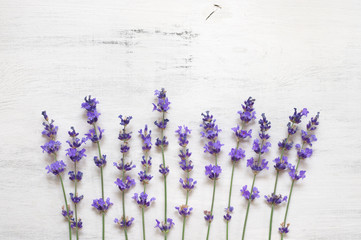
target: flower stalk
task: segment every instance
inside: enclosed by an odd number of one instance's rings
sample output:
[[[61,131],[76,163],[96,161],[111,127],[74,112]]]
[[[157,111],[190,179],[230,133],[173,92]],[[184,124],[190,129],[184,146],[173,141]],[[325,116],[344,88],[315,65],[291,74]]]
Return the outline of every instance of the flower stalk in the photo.
[[[267,120],[265,115],[263,112],[262,117],[259,121],[260,129],[259,137],[261,141],[260,143],[259,139],[254,139],[253,146],[253,151],[258,155],[258,159],[255,161],[253,157],[247,160],[247,167],[251,168],[254,176],[253,177],[252,185],[250,191],[247,190],[247,184],[241,190],[242,196],[248,201],[242,235],[242,240],[244,240],[245,236],[248,217],[251,202],[256,198],[259,198],[259,192],[255,185],[254,187],[257,175],[263,170],[268,168],[268,162],[264,159],[261,160],[261,156],[265,153],[269,151],[268,147],[271,147],[271,143],[266,141],[271,137],[266,133],[271,127],[271,122]]]
[[[281,223],[281,227],[279,229],[281,236],[281,240],[283,240],[284,235],[289,232],[287,221],[288,212],[291,199],[295,182],[306,177],[304,170],[298,171],[300,161],[311,157],[313,152],[312,148],[312,142],[317,141],[316,135],[312,134],[314,130],[316,130],[319,124],[318,120],[319,116],[319,112],[314,118],[313,116],[307,125],[306,131],[302,130],[301,135],[302,141],[302,145],[298,144],[295,145],[297,152],[297,163],[294,167],[290,163],[288,167],[289,169],[289,176],[291,177],[292,181],[290,190],[289,197],[287,204],[283,223]]]
[[[239,161],[245,157],[245,151],[240,148],[240,142],[247,139],[247,137],[251,138],[252,129],[248,131],[244,130],[244,126],[257,117],[255,117],[256,112],[255,112],[253,107],[255,100],[250,97],[242,105],[242,110],[237,112],[239,113],[241,122],[241,126],[238,125],[232,129],[235,135],[237,142],[236,148],[232,148],[229,154],[231,158],[232,166],[232,171],[231,176],[230,185],[227,208],[225,208],[226,214],[224,215],[224,219],[226,222],[226,240],[228,240],[229,230],[229,223],[232,217],[231,215],[234,209],[231,205],[231,200],[233,184],[234,172],[235,166]]]

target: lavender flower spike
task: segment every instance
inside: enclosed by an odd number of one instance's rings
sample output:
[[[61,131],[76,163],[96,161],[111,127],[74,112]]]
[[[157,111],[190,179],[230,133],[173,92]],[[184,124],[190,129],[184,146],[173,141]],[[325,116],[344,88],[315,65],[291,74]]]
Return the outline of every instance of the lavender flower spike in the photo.
[[[142,216],[143,236],[143,240],[147,239],[146,238],[145,225],[145,220],[144,216],[145,208],[149,207],[151,203],[152,202],[156,200],[154,197],[148,199],[148,194],[146,194],[146,187],[153,177],[149,173],[150,168],[152,164],[151,161],[152,158],[149,156],[149,152],[152,148],[151,135],[152,130],[148,130],[148,126],[146,124],[143,131],[143,128],[138,131],[140,136],[142,140],[142,149],[144,153],[141,163],[143,167],[144,171],[140,171],[138,174],[140,179],[140,181],[143,185],[144,189],[144,191],[139,194],[138,193],[134,193],[133,199],[135,200],[142,211]]]
[[[81,104],[81,108],[84,108],[86,111],[87,121],[92,127],[86,135],[88,140],[90,140],[97,145],[98,151],[98,156],[94,156],[94,162],[96,166],[100,168],[101,178],[101,188],[102,198],[97,199],[93,200],[93,207],[99,210],[99,206],[104,206],[107,202],[103,201],[105,200],[104,192],[103,169],[106,164],[106,155],[102,155],[100,145],[100,140],[102,139],[104,130],[97,126],[98,119],[101,114],[97,111],[97,105],[100,102],[90,96],[84,98],[84,102]],[[105,240],[105,215],[106,211],[100,211],[102,215],[102,239]],[[112,205],[112,204],[108,204],[106,210]],[[109,202],[110,203],[110,199]]]
[[[304,179],[306,175],[305,176],[306,171],[302,170],[300,171],[298,170],[300,161],[305,159],[310,158],[313,152],[311,148],[313,142],[317,141],[316,137],[313,133],[317,128],[319,124],[318,120],[319,118],[319,113],[310,120],[306,127],[306,131],[301,131],[302,144],[296,144],[297,155],[298,157],[296,167],[291,164],[288,165],[289,170],[289,174],[292,180],[292,182],[288,199],[284,220],[279,229],[281,236],[281,240],[283,240],[284,235],[289,232],[287,221],[287,216],[295,182],[300,179]],[[303,115],[307,115],[308,111],[303,109]]]
[[[66,164],[62,160],[58,161],[57,158],[57,152],[59,151],[61,144],[60,142],[56,140],[58,130],[58,126],[54,126],[54,120],[49,121],[49,118],[45,110],[41,113],[45,121],[43,121],[44,130],[42,131],[42,135],[46,137],[49,140],[41,147],[44,152],[48,153],[52,158],[55,161],[46,167],[47,173],[52,173],[53,175],[58,177],[61,183],[66,211],[63,206],[62,214],[68,222],[69,232],[69,240],[71,240],[72,236],[71,227],[74,220],[73,215],[73,211],[70,210],[70,207],[67,202],[66,194],[61,174],[65,170]]]
[[[86,142],[87,138],[79,139],[77,136],[80,134],[76,132],[74,127],[71,127],[71,131],[67,131],[71,139],[71,141],[67,141],[67,144],[68,142],[70,148],[66,149],[66,154],[74,164],[74,171],[71,171],[67,174],[70,175],[70,180],[74,181],[74,193],[70,193],[70,197],[72,201],[74,204],[74,211],[75,213],[74,220],[71,225],[72,228],[75,228],[76,234],[76,238],[79,239],[79,236],[78,231],[82,228],[83,224],[79,218],[78,220],[77,208],[77,204],[83,199],[83,195],[79,196],[77,190],[77,185],[78,183],[82,178],[83,173],[77,170],[77,163],[84,157],[86,157],[85,152],[86,151],[84,148],[80,149],[82,145]],[[73,180],[75,180],[75,176],[79,176],[76,181]]]
[[[155,90],[155,95],[157,99],[156,103],[153,103],[153,111],[157,111],[162,113],[162,119],[159,121],[155,121],[154,124],[159,128],[161,133],[161,137],[156,139],[155,145],[161,149],[162,155],[162,164],[160,164],[160,168],[159,172],[163,175],[164,181],[164,199],[165,197],[164,206],[164,221],[161,226],[160,223],[157,219],[157,226],[164,234],[164,239],[166,240],[168,232],[174,224],[172,219],[167,218],[167,188],[166,179],[170,169],[166,166],[164,153],[164,149],[168,144],[166,136],[164,136],[164,131],[166,128],[169,120],[165,118],[165,115],[170,108],[169,106],[170,104],[164,88],[160,90]]]
[[[216,190],[216,182],[219,177],[222,170],[218,163],[217,164],[218,155],[221,150],[222,145],[218,139],[218,135],[221,131],[215,123],[217,121],[212,117],[214,116],[209,114],[209,110],[204,113],[200,114],[203,116],[202,121],[203,121],[200,127],[202,127],[201,136],[206,139],[206,143],[204,147],[205,151],[204,152],[212,155],[215,159],[215,165],[211,164],[205,167],[205,175],[209,177],[213,182],[213,191],[211,207],[211,211],[205,210],[205,219],[208,223],[207,237],[205,238],[208,240],[210,231],[211,223],[214,217],[213,212],[215,192]]]
[[[126,155],[130,148],[128,145],[128,143],[131,138],[131,132],[128,132],[126,128],[129,124],[132,118],[132,116],[127,117],[119,114],[120,124],[124,127],[120,131],[118,138],[121,142],[120,151],[122,153],[121,160],[119,164],[115,163],[113,165],[117,167],[117,169],[121,170],[121,179],[117,178],[115,182],[114,182],[118,187],[121,192],[122,196],[122,216],[120,220],[115,218],[114,222],[120,226],[124,231],[125,239],[128,240],[127,228],[131,226],[135,218],[128,218],[125,214],[125,191],[136,185],[135,180],[125,174],[129,171],[136,166],[131,164],[133,162],[125,162]]]
[[[278,156],[274,161],[275,164],[274,167],[276,171],[276,176],[274,190],[270,197],[265,196],[266,200],[271,206],[270,222],[269,231],[269,240],[271,240],[272,227],[273,217],[274,206],[279,204],[287,199],[286,195],[281,201],[281,195],[276,195],[277,184],[278,182],[279,173],[289,167],[288,159],[285,155],[288,151],[292,149],[293,145],[291,138],[298,130],[297,124],[301,122],[303,116],[307,116],[308,112],[306,108],[305,108],[298,112],[295,107],[293,115],[289,116],[290,121],[287,125],[287,137],[279,142],[278,145],[281,153],[279,158]]]
[[[263,112],[262,117],[258,122],[260,127],[259,139],[255,139],[253,143],[253,148],[254,152],[258,155],[257,160],[251,158],[247,160],[247,167],[251,168],[254,175],[252,185],[250,191],[247,190],[247,185],[242,188],[241,191],[242,195],[248,202],[246,214],[244,223],[242,236],[242,240],[244,240],[245,236],[247,222],[251,201],[259,197],[259,190],[254,186],[257,175],[263,170],[268,168],[268,161],[261,158],[263,154],[268,152],[268,148],[272,146],[267,140],[271,137],[266,133],[271,127],[271,122],[267,120],[265,115]]]
[[[231,205],[231,200],[234,174],[235,164],[239,163],[241,159],[245,158],[245,151],[240,147],[240,143],[247,140],[248,138],[252,138],[252,129],[249,130],[245,129],[246,125],[256,118],[254,108],[253,106],[255,101],[256,100],[249,96],[248,100],[244,101],[244,106],[242,103],[242,110],[237,112],[240,115],[241,125],[238,125],[231,130],[235,133],[236,143],[236,147],[231,149],[229,154],[232,165],[232,172],[231,176],[229,193],[228,204],[227,208],[225,208],[226,213],[223,217],[226,222],[226,240],[228,240],[228,235],[229,223],[231,219],[231,215],[234,209]]]
[[[180,160],[179,164],[181,169],[184,171],[186,176],[185,179],[180,178],[179,182],[180,182],[183,188],[186,192],[186,199],[184,205],[176,206],[175,208],[183,219],[182,236],[182,240],[184,240],[185,236],[185,228],[186,218],[190,215],[193,208],[188,205],[189,193],[196,185],[197,181],[190,177],[190,173],[193,168],[192,162],[189,158],[191,155],[191,153],[187,147],[189,142],[189,135],[191,134],[191,130],[186,126],[178,126],[178,128],[175,132],[178,136],[178,143],[181,147],[179,156]]]

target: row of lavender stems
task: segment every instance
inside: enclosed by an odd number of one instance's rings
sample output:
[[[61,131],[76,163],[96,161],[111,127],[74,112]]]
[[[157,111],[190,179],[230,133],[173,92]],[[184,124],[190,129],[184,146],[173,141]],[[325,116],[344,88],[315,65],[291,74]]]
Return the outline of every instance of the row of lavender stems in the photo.
[[[89,96],[81,106],[86,110],[87,122],[92,126],[85,138],[80,139],[73,126],[68,133],[71,139],[68,143],[70,148],[66,150],[66,154],[74,164],[74,171],[68,171],[69,179],[74,182],[74,193],[70,193],[70,197],[74,205],[74,212],[68,204],[65,190],[61,174],[65,169],[66,165],[62,160],[58,161],[57,156],[61,143],[56,138],[58,127],[54,125],[54,121],[49,119],[45,111],[41,113],[45,120],[42,134],[50,140],[42,146],[43,151],[52,156],[54,162],[45,168],[58,177],[61,183],[65,206],[62,210],[62,215],[66,218],[69,228],[69,239],[73,238],[71,230],[74,228],[77,240],[79,239],[79,231],[83,224],[77,213],[77,206],[84,196],[77,193],[77,184],[82,179],[83,173],[77,169],[77,163],[85,156],[85,148],[80,149],[83,144],[89,140],[98,146],[98,156],[94,156],[94,162],[100,170],[101,180],[101,189],[102,197],[94,200],[92,206],[102,214],[102,239],[105,239],[105,213],[112,204],[109,197],[105,200],[104,193],[103,169],[107,163],[106,155],[102,155],[100,144],[104,130],[97,126],[97,122],[100,115],[96,107],[99,102]],[[317,140],[313,132],[318,126],[319,113],[308,122],[306,129],[301,131],[302,144],[296,144],[297,154],[297,162],[295,166],[289,163],[286,154],[293,146],[292,136],[298,131],[297,124],[301,123],[302,117],[307,116],[308,112],[305,108],[299,112],[295,109],[293,115],[289,116],[290,121],[287,125],[287,137],[278,143],[281,155],[274,160],[275,164],[276,176],[273,192],[265,198],[271,207],[269,230],[269,240],[271,237],[274,207],[283,202],[287,202],[284,220],[279,229],[281,240],[288,231],[289,226],[286,222],[291,198],[294,186],[297,180],[305,178],[305,170],[298,170],[301,160],[308,158],[312,155],[311,143]],[[210,154],[214,159],[215,165],[210,164],[205,167],[205,174],[213,183],[213,190],[210,210],[204,210],[204,217],[208,224],[207,235],[206,239],[209,239],[211,224],[214,218],[213,213],[217,181],[222,171],[221,167],[218,163],[218,155],[223,145],[218,139],[218,135],[221,131],[212,115],[208,111],[202,114],[201,135],[205,140],[204,152]],[[231,204],[231,200],[235,165],[239,163],[241,159],[245,158],[245,152],[241,147],[240,143],[246,143],[247,139],[252,138],[252,129],[247,131],[246,126],[257,118],[254,109],[255,100],[250,97],[242,105],[242,110],[238,112],[241,123],[232,129],[236,139],[236,147],[231,149],[229,154],[232,165],[228,202],[224,219],[226,223],[226,239],[228,240],[230,222],[234,208]],[[247,208],[243,227],[242,240],[245,239],[246,228],[251,202],[260,197],[259,191],[255,185],[257,175],[264,169],[269,169],[268,162],[262,156],[269,151],[271,144],[267,140],[271,137],[266,133],[272,126],[263,113],[261,118],[258,122],[260,126],[259,139],[254,139],[252,149],[257,155],[256,159],[252,157],[246,161],[253,173],[253,181],[249,191],[246,184],[241,190],[241,194],[247,200]],[[122,204],[122,214],[120,219],[115,218],[114,222],[124,230],[124,238],[128,240],[127,229],[132,225],[134,218],[127,217],[125,211],[125,193],[137,183],[126,173],[136,167],[132,162],[126,162],[126,156],[130,148],[128,144],[132,134],[125,129],[133,117],[120,117],[120,124],[123,126],[119,134],[121,158],[120,162],[112,164],[120,171],[120,176],[115,182],[121,192]],[[156,139],[155,145],[161,150],[162,162],[159,167],[159,172],[163,175],[164,183],[164,221],[156,220],[156,226],[164,235],[165,240],[169,231],[174,225],[173,219],[167,217],[167,177],[169,170],[165,160],[165,150],[168,144],[167,137],[163,134],[169,120],[164,117],[169,109],[170,103],[166,95],[165,88],[160,91],[156,90],[157,101],[153,105],[153,111],[161,112],[161,119],[153,123],[160,129],[161,137]],[[197,182],[189,176],[193,166],[190,159],[191,153],[187,147],[191,130],[186,126],[179,126],[177,132],[180,149],[180,167],[185,173],[185,178],[178,180],[186,192],[185,204],[175,207],[179,214],[183,218],[182,239],[184,239],[185,233],[186,220],[193,210],[188,204],[190,191],[194,189]],[[133,198],[141,208],[142,214],[142,220],[143,240],[146,239],[144,212],[156,198],[149,198],[145,188],[153,177],[149,173],[152,164],[149,152],[152,148],[151,131],[146,124],[144,129],[138,130],[143,143],[142,148],[144,154],[141,163],[144,169],[138,173],[140,181],[143,186],[143,192],[134,194]],[[288,197],[276,194],[279,175],[283,170],[288,170],[292,181]]]

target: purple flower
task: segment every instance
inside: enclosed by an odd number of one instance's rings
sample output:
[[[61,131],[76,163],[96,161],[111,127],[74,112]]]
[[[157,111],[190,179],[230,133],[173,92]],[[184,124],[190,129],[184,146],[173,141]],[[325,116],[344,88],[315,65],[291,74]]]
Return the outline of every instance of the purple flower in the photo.
[[[123,163],[123,161],[122,161],[119,163],[113,162],[113,165],[117,168],[122,171],[124,170],[125,171],[129,171],[136,167],[136,165],[132,165],[132,162],[127,163]]]
[[[224,219],[228,222],[230,221],[232,217],[231,215],[234,209],[231,205],[229,208],[225,208],[226,214],[224,215]]]
[[[296,144],[297,154],[300,159],[304,159],[309,158],[312,156],[313,150],[309,148],[301,149],[301,146],[298,144]]]
[[[121,122],[119,123],[124,126],[128,125],[130,121],[132,118],[132,116],[126,117],[124,115],[124,117],[121,115],[119,115],[118,118],[120,118]]]
[[[264,169],[268,169],[267,170],[270,168],[266,165],[268,165],[268,161],[267,161],[264,159],[261,160],[263,161],[255,161],[253,157],[247,160],[247,167],[250,167],[253,171],[254,173],[258,173]]]
[[[117,185],[120,190],[120,191],[124,191],[131,188],[131,187],[136,185],[135,180],[130,178],[130,176],[127,176],[126,179],[122,180],[118,178],[117,179],[114,183]]]
[[[83,198],[83,195],[79,196],[74,196],[74,194],[72,193],[70,193],[70,197],[74,204],[76,204],[80,202]]]
[[[178,126],[178,130],[174,131],[178,134],[178,142],[180,146],[185,147],[187,146],[189,142],[188,139],[188,135],[191,133],[191,129],[190,131],[187,126],[183,126],[183,129],[182,126]]]
[[[66,149],[66,155],[74,162],[78,162],[84,157],[86,157],[85,152],[86,151],[84,148],[80,150],[78,148],[87,140],[85,139],[81,140],[78,138],[75,137],[79,134],[77,132],[76,134],[74,127],[72,127],[70,128],[74,131],[70,132],[70,131],[68,132],[69,134],[73,139],[73,141],[72,142],[68,141],[66,142],[69,144],[70,148]]]
[[[103,199],[104,198],[94,199],[93,202],[92,206],[100,212],[106,212],[113,203],[110,202],[110,198],[108,197],[105,202]]]
[[[229,152],[229,156],[231,156],[231,161],[236,163],[237,162],[238,162],[245,157],[245,151],[243,149],[239,148],[238,149],[232,148],[230,154]]]
[[[43,129],[42,134],[47,136],[47,137],[51,139],[55,139],[56,135],[57,135],[58,127],[53,125],[54,121],[52,119],[50,123],[47,115],[45,110],[44,112],[43,110],[42,114],[46,122],[43,122],[44,127],[44,131]]]
[[[280,149],[281,150],[285,151],[289,151],[292,147],[293,146],[293,142],[288,142],[288,139],[286,138],[284,139],[278,143],[278,145]]]
[[[79,218],[77,223],[74,221],[71,222],[71,228],[73,229],[77,227],[79,228],[77,229],[81,229],[83,226],[83,224],[80,218]]]
[[[84,98],[85,102],[81,104],[81,107],[87,110],[88,111],[92,111],[96,110],[96,106],[99,102],[95,99],[97,98],[91,98],[91,96],[89,95],[87,100],[87,97]]]
[[[306,177],[305,173],[307,172],[303,170],[302,170],[298,172],[297,170],[296,172],[295,166],[294,166],[290,164],[289,165],[289,176],[294,180],[304,179]]]
[[[243,139],[246,139],[247,137],[252,138],[251,133],[252,135],[252,130],[249,130],[247,133],[247,130],[242,130],[238,124],[237,127],[232,128],[232,129],[234,132],[238,140],[239,141]]]
[[[121,144],[120,151],[121,153],[125,153],[129,151],[130,148],[129,148],[127,144]]]
[[[294,108],[294,114],[291,116],[289,118],[292,123],[296,123],[297,124],[301,122],[301,118],[304,116],[306,116],[306,118],[308,113],[309,113],[307,109],[305,108],[299,112],[298,113],[296,108]]]
[[[254,198],[258,198],[260,197],[259,192],[259,190],[255,187],[253,187],[252,196],[251,193],[247,190],[247,185],[246,185],[240,190],[243,197],[247,200],[249,200],[251,194],[251,201],[252,200],[256,199]]]
[[[192,162],[191,160],[185,161],[187,160],[182,159],[179,163],[180,166],[183,171],[189,172],[193,169],[194,165],[193,167]]]
[[[154,177],[145,173],[147,172],[143,171],[141,171],[138,173],[140,180],[140,182],[144,184],[148,184],[149,182],[149,181]]]
[[[145,192],[142,192],[139,196],[138,193],[134,193],[134,196],[132,197],[137,203],[140,207],[149,207],[151,203],[151,202],[156,200],[153,196],[149,201],[147,200],[148,196]]]
[[[282,203],[283,202],[287,202],[287,196],[284,196],[282,199],[282,195],[275,195],[273,192],[271,196],[266,196],[266,195],[264,196],[268,203],[278,205]]]
[[[77,173],[75,176],[74,171],[70,171],[68,172],[69,178],[72,182],[73,181],[76,179],[77,181],[81,181],[83,174],[81,171],[77,171]]]
[[[303,130],[301,131],[302,133],[302,138],[303,142],[309,144],[311,146],[312,146],[312,142],[318,141],[317,140],[316,136],[307,132]]]
[[[203,129],[203,131],[201,131],[201,136],[213,141],[214,141],[217,139],[219,131],[220,133],[221,131],[215,123],[215,121],[217,120],[213,119],[213,115],[209,115],[209,111],[206,111],[206,114],[202,113],[201,115],[203,116],[203,123],[200,125]]]
[[[209,222],[212,222],[214,217],[214,215],[212,215],[211,211],[209,211],[205,210],[204,213],[205,216],[204,217],[205,220]]]
[[[239,116],[240,114],[240,118],[243,122],[247,123],[251,121],[252,119],[256,119],[255,114],[257,113],[254,110],[253,106],[255,101],[256,100],[251,98],[253,97],[249,97],[247,101],[244,102],[244,105],[242,104],[243,111],[238,111]]]
[[[281,234],[285,234],[289,232],[289,228],[288,230],[290,223],[289,225],[288,223],[286,227],[284,223],[282,223],[280,229],[279,227],[279,231]]]
[[[188,149],[184,150],[186,151],[180,150],[180,154],[178,156],[182,159],[180,160],[185,160],[189,158],[190,157],[192,153],[188,151],[190,150]]]
[[[73,219],[73,212],[74,211],[70,210],[70,206],[68,204],[68,207],[69,211],[66,210],[64,206],[62,206],[62,210],[61,214],[67,219]]]
[[[66,164],[61,160],[59,161],[57,161],[47,166],[45,169],[49,171],[46,173],[53,173],[54,175],[58,175],[65,170]]]
[[[142,149],[145,150],[150,150],[151,148],[152,143],[151,142],[151,131],[150,129],[148,133],[148,129],[147,125],[145,125],[144,131],[144,133],[142,129],[141,129],[138,131],[143,141],[143,144]]]
[[[155,145],[158,147],[162,147],[161,146],[165,147],[168,146],[169,142],[165,139],[167,139],[166,136],[163,136],[163,138],[161,141],[158,137],[156,140],[156,141]]]
[[[94,156],[94,162],[96,165],[96,166],[100,168],[100,167],[104,167],[106,164],[107,163],[106,159],[106,155],[102,155],[102,156],[99,160],[98,156]]]
[[[127,142],[125,141],[127,141],[131,139],[131,131],[130,133],[126,133],[123,129],[123,132],[120,132],[118,138],[119,140]]]
[[[131,226],[134,220],[133,216],[130,220],[127,216],[125,219],[125,221],[123,217],[121,219],[117,219],[117,218],[114,219],[114,223],[118,224],[121,228],[127,228]]]
[[[311,119],[307,125],[307,130],[310,131],[316,130],[316,129],[319,124],[318,120],[319,116],[319,111],[316,116],[311,118]]]
[[[99,126],[97,127],[99,131],[99,136],[96,132],[95,129],[90,129],[88,133],[84,135],[88,136],[87,137],[87,139],[91,140],[94,144],[95,143],[99,142],[102,138],[102,134],[104,131],[104,129],[101,129]]]
[[[46,111],[42,111],[42,113],[41,113],[46,121],[50,120],[49,119],[47,114]]]
[[[165,119],[161,121],[160,122],[156,121],[154,123],[157,127],[161,129],[165,129],[167,125],[167,123],[170,121],[167,119]]]
[[[205,166],[205,175],[209,177],[209,178],[213,180],[215,179],[217,180],[219,176],[222,171],[221,167],[218,164],[217,166],[215,165],[210,164],[209,166]]]
[[[216,154],[220,152],[221,148],[224,144],[221,144],[219,140],[215,142],[209,141],[204,147],[205,150],[204,151],[205,153],[208,152],[213,155],[214,154]]]
[[[269,149],[267,148],[271,147],[271,143],[269,142],[267,142],[260,144],[259,139],[255,139],[253,143],[253,148],[251,149],[253,149],[255,153],[259,154],[263,154],[269,151]]]
[[[43,152],[47,152],[48,154],[52,154],[57,152],[58,151],[59,151],[61,143],[58,141],[50,140],[50,141],[46,143],[42,146],[41,147],[43,150]]]
[[[288,164],[288,159],[285,155],[284,157],[283,155],[282,160],[278,157],[274,160],[275,164],[274,167],[277,168],[275,169],[279,171],[284,170],[288,167],[289,163]]]
[[[166,92],[164,88],[162,88],[161,91],[155,90],[155,94],[157,97],[158,102],[156,103],[157,104],[153,103],[153,111],[157,110],[159,112],[167,112],[168,109],[169,111],[169,107],[170,103],[167,97],[166,96]]]
[[[88,120],[86,121],[90,124],[93,124],[97,122],[98,118],[100,115],[99,111],[98,113],[96,107],[96,106],[99,102],[95,99],[97,98],[91,98],[91,96],[89,96],[87,100],[87,97],[84,98],[85,102],[81,104],[81,107],[85,109],[86,109],[87,113]]]
[[[179,181],[182,185],[183,189],[187,190],[188,191],[192,190],[197,182],[198,181],[194,181],[193,178],[187,178],[183,180],[181,177]]]
[[[145,156],[142,156],[142,159],[141,164],[144,165],[142,166],[147,168],[150,167],[152,165],[151,160],[152,159],[149,155],[148,160],[145,159]]]
[[[262,113],[262,119],[259,120],[260,128],[262,133],[263,132],[268,131],[271,127],[271,122],[267,120],[265,115],[266,114]]]
[[[167,166],[162,165],[164,164],[160,164],[159,167],[160,168],[159,171],[162,175],[167,175],[169,172],[169,167]]]
[[[178,212],[180,215],[185,217],[190,215],[192,210],[193,210],[193,208],[186,205],[182,205],[178,207],[175,207],[176,210],[178,210]]]
[[[162,222],[159,222],[156,218],[157,226],[156,224],[155,228],[159,228],[161,232],[163,232],[168,233],[171,228],[175,225],[172,219],[170,218],[168,218],[166,223]]]
[[[293,135],[297,132],[298,128],[296,125],[292,125],[290,122],[287,124],[288,130],[288,134]]]

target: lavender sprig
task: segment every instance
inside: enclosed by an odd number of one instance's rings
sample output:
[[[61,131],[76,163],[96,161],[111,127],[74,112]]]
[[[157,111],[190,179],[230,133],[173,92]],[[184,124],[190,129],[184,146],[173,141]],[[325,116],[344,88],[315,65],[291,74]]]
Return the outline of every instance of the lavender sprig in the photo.
[[[151,164],[151,159],[152,159],[149,155],[149,151],[150,151],[152,147],[151,136],[151,130],[148,131],[148,127],[149,126],[145,125],[145,128],[138,131],[143,142],[142,147],[144,154],[142,158],[141,164],[142,164],[144,171],[140,171],[138,174],[140,179],[140,181],[143,185],[144,189],[140,194],[136,193],[134,193],[133,199],[134,199],[142,210],[142,220],[143,236],[143,240],[146,240],[145,223],[144,212],[146,208],[150,206],[151,202],[157,200],[153,197],[148,200],[148,194],[146,194],[146,187],[149,182],[153,177],[148,173],[152,163]]]
[[[202,113],[203,118],[202,119],[203,123],[199,126],[203,128],[201,132],[201,136],[208,140],[204,147],[204,152],[209,153],[215,157],[215,165],[210,164],[210,165],[205,167],[205,174],[209,179],[213,180],[213,190],[211,207],[210,211],[206,210],[204,211],[205,215],[204,217],[208,224],[207,236],[206,239],[208,240],[210,231],[211,223],[214,217],[213,215],[213,211],[215,196],[216,186],[216,182],[222,170],[220,166],[219,167],[217,162],[218,158],[218,155],[221,150],[222,145],[218,139],[218,133],[221,131],[215,123],[216,119],[213,119],[213,115],[209,115],[209,111],[206,111],[206,114]]]
[[[237,112],[239,113],[241,122],[241,126],[238,125],[232,129],[235,134],[237,143],[236,148],[232,148],[229,154],[231,158],[232,166],[232,172],[231,176],[229,194],[228,201],[228,205],[225,209],[226,213],[224,216],[226,223],[226,240],[228,240],[229,227],[228,226],[230,221],[232,217],[231,214],[235,208],[231,206],[231,199],[233,183],[235,164],[245,157],[245,151],[239,147],[241,141],[252,137],[252,129],[248,131],[244,130],[244,126],[250,122],[251,120],[256,119],[255,115],[256,113],[253,107],[255,100],[250,97],[244,102],[244,106],[242,103],[242,110]]]
[[[121,172],[121,179],[117,178],[115,183],[121,191],[122,197],[122,206],[123,214],[120,220],[116,219],[113,221],[116,223],[123,229],[124,229],[125,239],[128,240],[127,228],[131,226],[134,218],[129,219],[125,212],[125,191],[136,185],[135,184],[135,180],[130,177],[131,176],[126,176],[126,172],[130,171],[132,169],[136,167],[131,162],[125,162],[125,158],[126,154],[129,150],[128,142],[131,138],[131,132],[126,132],[126,128],[132,118],[131,116],[127,117],[123,117],[122,115],[118,115],[121,121],[120,123],[124,128],[120,131],[118,139],[122,142],[120,148],[122,155],[120,163],[113,163]]]
[[[184,240],[185,232],[185,226],[186,218],[190,215],[193,208],[188,206],[189,193],[194,187],[197,182],[193,178],[189,178],[190,172],[193,168],[192,162],[189,158],[191,155],[187,146],[189,142],[188,138],[192,131],[186,126],[178,126],[178,128],[175,132],[178,136],[178,143],[182,148],[180,152],[179,156],[181,160],[179,164],[182,170],[186,172],[186,178],[184,179],[180,178],[179,182],[183,185],[182,186],[186,191],[186,200],[184,205],[174,207],[183,218],[182,236],[182,240]]]
[[[79,239],[79,236],[78,231],[82,228],[83,224],[80,218],[78,220],[77,209],[77,204],[83,199],[83,195],[79,196],[78,195],[77,188],[77,184],[82,178],[83,174],[82,172],[77,170],[77,163],[84,157],[86,157],[85,152],[86,151],[84,148],[79,150],[80,147],[86,142],[86,138],[81,139],[81,141],[77,136],[80,134],[76,132],[74,127],[71,127],[71,131],[68,131],[69,136],[71,137],[71,141],[67,141],[67,144],[68,142],[70,148],[66,149],[67,153],[66,154],[71,160],[74,164],[74,171],[69,171],[68,176],[69,174],[69,179],[74,182],[74,194],[70,192],[70,197],[72,201],[74,204],[74,209],[75,217],[73,222],[72,223],[71,227],[76,229],[76,236],[77,240]]]
[[[295,107],[293,115],[289,116],[290,121],[287,125],[288,128],[287,133],[288,131],[287,137],[278,143],[279,148],[281,152],[280,156],[274,160],[275,164],[274,166],[276,170],[276,175],[273,193],[269,196],[264,196],[269,204],[271,204],[271,209],[269,229],[269,240],[271,240],[272,226],[273,218],[274,206],[287,201],[287,196],[282,198],[282,195],[276,195],[279,173],[284,170],[288,167],[288,157],[283,155],[288,151],[291,150],[294,142],[290,141],[290,137],[296,133],[299,128],[295,125],[300,123],[303,116],[307,116],[308,112],[306,108],[297,113],[297,109]]]
[[[294,185],[295,182],[300,179],[304,179],[306,171],[298,171],[299,164],[302,159],[310,158],[313,152],[311,148],[312,142],[317,141],[316,135],[312,134],[314,130],[316,130],[319,123],[318,121],[319,117],[319,112],[314,118],[313,116],[307,125],[306,131],[302,131],[301,135],[302,141],[302,145],[298,144],[295,145],[297,152],[297,163],[296,167],[290,164],[288,166],[289,170],[289,174],[292,180],[289,196],[286,209],[284,220],[279,229],[281,236],[281,240],[283,240],[284,234],[289,232],[287,221],[287,217],[292,194]],[[306,147],[308,145],[311,147]]]
[[[247,190],[247,184],[241,190],[242,195],[248,202],[246,214],[244,223],[242,236],[242,240],[244,240],[245,235],[248,216],[251,202],[256,198],[259,198],[259,190],[254,186],[257,174],[263,170],[268,168],[268,162],[264,159],[261,160],[261,156],[265,153],[268,152],[268,148],[271,147],[271,143],[266,141],[271,137],[266,133],[271,127],[271,122],[267,120],[264,112],[262,115],[262,119],[259,120],[260,128],[259,138],[261,139],[261,143],[258,138],[254,140],[253,145],[253,151],[258,154],[258,159],[254,161],[253,157],[247,160],[247,167],[251,168],[254,175],[252,185],[250,191]]]
[[[43,111],[42,114],[44,118],[45,122],[43,122],[44,129],[41,134],[45,136],[50,140],[41,147],[43,149],[43,153],[45,152],[49,154],[54,160],[54,162],[46,167],[47,173],[52,173],[59,178],[62,188],[65,206],[66,210],[65,210],[63,205],[62,215],[67,219],[69,228],[69,239],[71,240],[72,236],[71,227],[73,219],[73,211],[70,210],[70,207],[67,202],[66,194],[61,174],[65,170],[66,164],[62,160],[58,161],[57,158],[57,152],[59,151],[61,144],[59,141],[56,141],[57,132],[59,127],[54,125],[54,120],[49,121],[48,115],[47,115],[46,111]]]
[[[157,111],[162,113],[162,119],[160,122],[156,121],[153,123],[161,130],[161,138],[157,138],[155,145],[161,148],[162,156],[162,162],[159,172],[163,175],[164,179],[164,196],[165,200],[164,211],[164,222],[161,223],[160,221],[156,220],[157,224],[155,227],[156,229],[158,227],[164,234],[164,239],[167,240],[167,234],[174,224],[172,219],[167,218],[167,181],[166,181],[169,170],[168,166],[166,166],[164,153],[164,149],[168,144],[167,138],[164,135],[164,131],[169,121],[168,119],[165,119],[165,114],[169,109],[170,102],[169,101],[164,88],[162,88],[161,91],[155,89],[155,94],[157,97],[157,104],[153,103],[153,111]]]
[[[103,169],[106,164],[106,155],[101,155],[100,141],[102,137],[104,130],[97,126],[98,117],[100,116],[100,113],[98,112],[96,107],[99,102],[95,98],[91,98],[91,96],[84,98],[85,102],[83,102],[80,106],[86,110],[87,117],[87,121],[93,128],[89,130],[89,131],[86,135],[88,140],[91,140],[92,142],[97,144],[98,150],[98,156],[95,156],[94,159],[96,166],[100,168],[101,178],[101,186],[102,198],[94,199],[92,206],[98,210],[102,215],[102,239],[105,240],[105,214],[108,209],[112,204],[110,204],[110,200],[108,197],[106,203],[104,200],[104,186],[103,173]],[[103,209],[104,203],[107,207]]]

